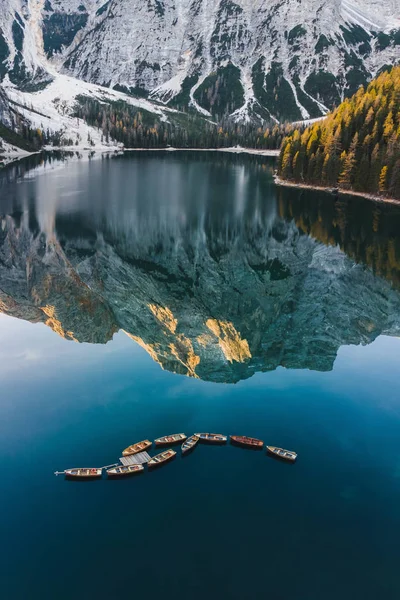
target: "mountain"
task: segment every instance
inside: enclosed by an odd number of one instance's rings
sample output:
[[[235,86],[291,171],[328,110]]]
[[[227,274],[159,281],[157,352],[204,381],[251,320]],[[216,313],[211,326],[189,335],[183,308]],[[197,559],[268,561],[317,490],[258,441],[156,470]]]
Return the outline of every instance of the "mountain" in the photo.
[[[45,145],[73,147],[77,150],[85,149],[119,150],[122,146],[112,139],[105,140],[101,130],[88,124],[77,116],[76,110],[82,100],[90,99],[110,107],[123,105],[154,126],[162,122],[172,122],[178,111],[147,99],[137,97],[63,74],[57,61],[49,61],[45,51],[45,40],[46,34],[45,3],[41,0],[3,0],[2,7],[6,4],[7,10],[0,11],[0,126],[7,128],[0,131],[0,143],[1,138],[23,148],[29,146],[31,150],[36,150]],[[53,35],[57,36],[63,28],[63,24],[54,28]],[[14,138],[14,133],[24,137],[17,144]]]
[[[318,202],[310,196],[295,197],[291,189],[281,189],[276,199],[271,174],[260,162],[233,163],[235,159],[198,153],[186,166],[167,156],[158,174],[159,182],[148,179],[148,202],[143,202],[144,190],[138,182],[138,172],[150,178],[146,164],[136,160],[124,165],[124,158],[111,161],[92,161],[90,169],[76,161],[76,174],[39,174],[33,186],[2,189],[2,212],[0,232],[0,311],[33,322],[43,322],[68,341],[106,343],[117,330],[123,330],[133,341],[141,345],[163,369],[211,381],[233,383],[259,372],[281,367],[330,371],[341,344],[368,344],[381,334],[400,335],[399,250],[396,235],[400,222],[400,212],[392,207],[360,206],[360,200],[345,205],[325,197]],[[231,186],[233,167],[237,184],[216,203],[204,191],[212,188],[213,176]],[[173,201],[164,204],[160,191],[169,177],[177,182],[182,172],[186,175]],[[91,194],[75,195],[86,184],[89,170],[92,174]],[[119,186],[111,202],[105,178]],[[190,185],[199,171],[205,175],[194,191]],[[127,173],[123,185],[118,184],[121,172]],[[65,185],[68,179],[76,182],[70,191]]]
[[[10,94],[14,86],[24,91],[23,103],[29,103],[36,93],[50,85],[51,91],[40,96],[42,102],[58,98],[69,103],[74,79],[149,98],[148,106],[158,106],[153,101],[181,110],[194,109],[200,114],[217,120],[229,114],[236,120],[293,121],[321,116],[372,78],[381,70],[399,60],[400,36],[400,0],[388,0],[384,3],[372,0],[217,0],[2,0],[7,8],[0,15],[0,78]],[[51,88],[51,82],[63,75],[72,79],[60,79],[64,84]]]
[[[400,67],[395,67],[389,72],[384,72],[369,84],[366,89],[360,88],[352,98],[346,100],[322,122],[314,124],[301,133],[297,130],[283,141],[279,164],[279,172],[285,179],[304,183],[338,187],[342,189],[370,193],[400,199]]]

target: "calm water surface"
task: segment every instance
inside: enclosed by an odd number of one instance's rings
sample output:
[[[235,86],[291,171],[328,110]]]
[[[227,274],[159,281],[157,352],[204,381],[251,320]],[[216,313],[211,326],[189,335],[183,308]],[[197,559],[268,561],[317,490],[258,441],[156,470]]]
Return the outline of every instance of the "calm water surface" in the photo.
[[[329,195],[276,188],[272,179],[273,163],[260,158],[207,153],[163,153],[153,152],[112,158],[30,161],[2,173],[0,180],[0,463],[1,597],[7,600],[122,599],[133,597],[249,598],[253,596],[282,600],[399,599],[400,405],[399,397],[400,303],[400,209],[352,198],[336,200]],[[159,470],[127,481],[66,482],[52,472],[75,466],[100,466],[116,462],[123,448],[135,441],[181,431],[212,431],[250,435],[299,452],[296,465],[281,464],[259,453],[227,447],[198,447],[188,458],[178,459]]]

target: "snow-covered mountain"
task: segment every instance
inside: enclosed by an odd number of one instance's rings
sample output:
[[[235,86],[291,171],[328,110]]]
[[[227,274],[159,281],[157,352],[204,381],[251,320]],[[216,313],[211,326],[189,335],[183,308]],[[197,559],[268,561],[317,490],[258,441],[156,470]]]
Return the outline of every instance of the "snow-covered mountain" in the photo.
[[[400,0],[296,0],[139,0],[1,0],[0,25],[0,76],[7,87],[16,86],[30,94],[60,74],[143,96],[179,108],[192,107],[205,116],[219,117],[231,113],[238,120],[257,115],[264,119],[296,120],[320,116],[384,68],[400,60]]]

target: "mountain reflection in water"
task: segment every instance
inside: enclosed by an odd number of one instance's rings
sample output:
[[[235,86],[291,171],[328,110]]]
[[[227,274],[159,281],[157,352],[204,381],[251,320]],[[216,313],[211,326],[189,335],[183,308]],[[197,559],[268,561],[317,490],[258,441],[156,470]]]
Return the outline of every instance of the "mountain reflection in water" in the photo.
[[[272,178],[273,163],[262,158],[208,153],[145,153],[93,161],[72,161],[54,171],[43,165],[29,178],[3,176],[0,192],[0,311],[33,322],[43,322],[63,337],[79,342],[106,343],[121,328],[166,370],[212,381],[234,383],[255,373],[283,367],[331,371],[339,347],[344,344],[368,344],[381,334],[400,335],[399,256],[400,209],[392,206],[379,206],[361,199],[337,200],[326,194],[275,187]]]

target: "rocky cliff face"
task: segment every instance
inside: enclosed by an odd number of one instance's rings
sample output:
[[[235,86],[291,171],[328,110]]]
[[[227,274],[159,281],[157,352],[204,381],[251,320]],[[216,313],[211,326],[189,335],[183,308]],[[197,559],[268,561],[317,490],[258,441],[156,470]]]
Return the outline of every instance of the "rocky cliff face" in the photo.
[[[80,342],[99,343],[106,343],[117,329],[112,313],[103,300],[90,290],[86,284],[78,277],[54,236],[48,236],[38,231],[32,220],[29,227],[29,214],[13,216],[3,216],[0,222],[0,310],[5,314],[35,322],[43,322],[64,338]]]
[[[291,209],[286,201],[280,210],[274,198],[242,211],[245,194],[239,196],[235,211],[224,216],[213,214],[213,206],[200,206],[194,202],[164,206],[129,205],[129,211],[117,202],[105,201],[95,192],[96,207],[79,203],[74,214],[60,212],[49,220],[50,204],[29,208],[10,203],[1,221],[0,252],[0,299],[2,311],[19,318],[44,322],[65,338],[81,342],[105,343],[121,328],[165,369],[205,380],[231,383],[280,366],[324,371],[332,369],[338,349],[343,344],[368,344],[380,334],[400,335],[400,293],[387,281],[374,275],[371,269],[363,264],[357,264],[335,245],[326,245],[303,233],[308,222],[305,216],[296,215],[297,225],[289,215]],[[243,192],[246,178],[238,173],[239,186]],[[314,222],[322,221],[317,213]]]
[[[265,119],[294,120],[320,116],[375,75],[383,67],[398,62],[400,49],[400,0],[390,0],[382,4],[374,0],[216,0],[4,0],[8,8],[0,17],[0,78],[6,74],[18,84],[26,82],[28,74],[40,81],[46,80],[46,69],[54,76],[59,70],[80,79],[141,94],[174,106],[195,108],[200,113],[217,117],[228,114],[239,120],[257,116]]]
[[[7,98],[0,85],[0,123],[3,123],[7,127],[11,128],[13,125],[13,121]]]

